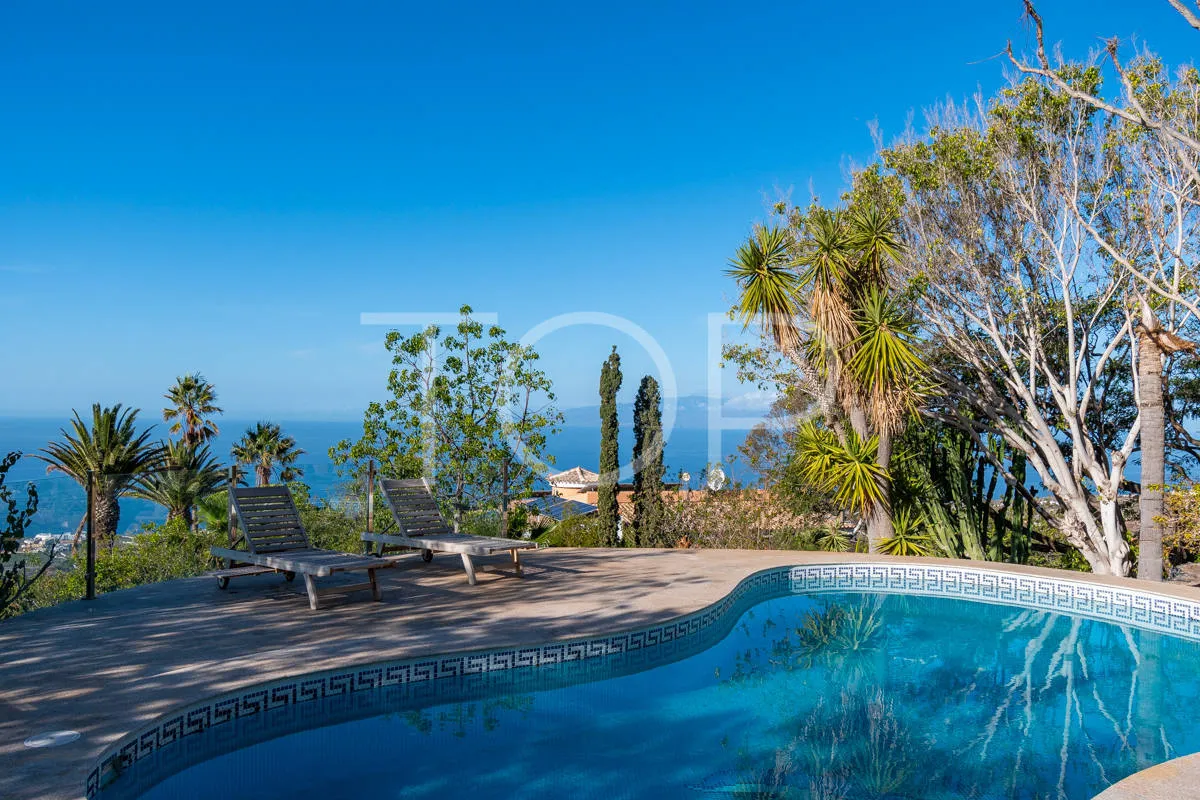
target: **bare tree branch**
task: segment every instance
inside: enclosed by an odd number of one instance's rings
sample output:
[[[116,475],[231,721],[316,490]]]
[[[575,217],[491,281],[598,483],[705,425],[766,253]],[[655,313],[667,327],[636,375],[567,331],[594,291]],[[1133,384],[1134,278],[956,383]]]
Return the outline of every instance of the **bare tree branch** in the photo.
[[[1182,0],[1167,0],[1184,18],[1193,28],[1200,30],[1200,17],[1183,3]]]

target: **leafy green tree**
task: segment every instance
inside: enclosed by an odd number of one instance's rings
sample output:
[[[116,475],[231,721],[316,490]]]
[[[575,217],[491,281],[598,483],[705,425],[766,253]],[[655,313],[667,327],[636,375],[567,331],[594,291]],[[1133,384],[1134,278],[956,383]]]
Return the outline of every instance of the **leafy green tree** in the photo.
[[[431,476],[438,498],[450,506],[456,529],[461,528],[466,510],[500,505],[531,490],[549,435],[562,419],[553,405],[552,383],[536,366],[538,355],[533,349],[508,340],[503,327],[485,325],[472,318],[470,306],[462,306],[460,322],[448,333],[436,325],[407,337],[396,331],[388,332],[385,344],[394,361],[388,379],[389,400],[370,403],[364,416],[364,434],[357,442],[341,441],[330,450],[332,462],[351,477],[361,474],[366,458],[378,459],[382,473],[390,477]]]
[[[499,440],[490,446],[488,461],[495,466],[494,493],[498,500],[500,515],[499,536],[507,536],[510,525],[510,501],[515,497],[529,496],[538,474],[546,474],[554,458],[546,452],[549,434],[559,432],[564,417],[554,404],[555,399],[551,380],[535,366],[541,356],[531,347],[510,343],[508,361],[501,380]]]
[[[167,521],[181,519],[189,528],[194,526],[196,519],[193,510],[199,500],[219,490],[226,483],[226,475],[221,465],[211,453],[207,445],[187,445],[185,441],[175,442],[163,442],[164,461],[160,469],[145,474],[138,479],[130,492],[131,496],[150,501],[164,507],[168,511]]]
[[[23,506],[9,487],[5,485],[8,472],[21,456],[21,452],[10,452],[0,462],[0,505],[3,509],[4,528],[0,528],[0,619],[10,614],[46,572],[53,560],[53,548],[44,556],[42,563],[31,572],[27,564],[28,559],[18,553],[30,522],[37,511],[38,497],[35,486],[31,483],[27,488]]]
[[[49,443],[36,457],[48,464],[47,472],[59,471],[68,475],[86,489],[89,471],[93,474],[94,486],[93,513],[95,536],[111,540],[118,531],[120,516],[119,498],[130,493],[144,476],[160,468],[164,461],[163,447],[150,442],[152,427],[139,433],[136,427],[137,409],[123,409],[120,404],[110,407],[93,404],[90,430],[76,411],[71,433],[60,429],[62,441]]]
[[[217,405],[215,388],[200,373],[190,373],[177,378],[176,382],[163,397],[172,404],[162,411],[164,422],[170,422],[170,433],[180,435],[184,444],[194,447],[207,441],[219,433],[219,429],[209,416],[224,413]]]
[[[644,376],[639,386],[634,409],[634,515],[632,545],[642,547],[668,546],[664,526],[663,479],[665,472],[660,390],[657,381],[651,376]]]
[[[600,528],[607,546],[613,547],[618,545],[619,511],[617,496],[620,463],[618,445],[619,422],[616,397],[622,383],[622,375],[620,369],[620,358],[614,345],[612,351],[602,366],[600,381],[600,403],[601,433],[598,496],[598,515]]]
[[[270,485],[277,469],[279,481],[283,483],[291,482],[303,476],[304,470],[295,463],[305,451],[297,447],[295,439],[283,433],[280,425],[268,422],[260,422],[248,429],[242,438],[233,446],[232,453],[237,463],[254,466],[256,486]]]

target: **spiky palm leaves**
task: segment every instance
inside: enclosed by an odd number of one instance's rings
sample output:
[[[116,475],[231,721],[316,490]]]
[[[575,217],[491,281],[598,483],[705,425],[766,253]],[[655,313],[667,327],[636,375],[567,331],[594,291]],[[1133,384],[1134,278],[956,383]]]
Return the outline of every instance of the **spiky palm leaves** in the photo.
[[[886,473],[885,468],[876,463],[878,444],[877,437],[861,438],[852,429],[847,431],[845,443],[840,442],[832,431],[810,421],[802,425],[796,436],[796,459],[801,479],[818,490],[832,495],[837,504],[863,516],[886,501],[882,486]]]
[[[870,204],[845,210],[814,208],[804,215],[795,215],[789,229],[759,226],[732,259],[727,273],[737,281],[741,290],[737,311],[744,322],[761,321],[783,354],[800,364],[805,374],[819,377],[824,430],[813,426],[802,432],[797,458],[815,486],[827,487],[844,505],[869,518],[876,539],[889,535],[887,470],[892,438],[915,409],[923,390],[924,366],[917,351],[915,322],[890,290],[889,271],[903,251],[896,215]]]
[[[260,422],[247,430],[244,436],[233,446],[233,456],[240,464],[253,465],[255,472],[257,486],[265,486],[270,484],[277,468],[279,472],[279,480],[285,483],[297,479],[303,475],[304,470],[296,465],[297,458],[304,454],[304,450],[297,448],[295,439],[282,433],[281,427],[277,424],[266,422]]]
[[[222,409],[216,406],[216,395],[214,387],[198,373],[191,373],[180,377],[164,396],[172,405],[162,410],[163,420],[172,423],[169,429],[172,434],[181,434],[182,442],[193,447],[207,441],[219,433],[218,426],[207,417],[222,413]]]
[[[935,545],[931,538],[924,532],[925,523],[923,518],[907,509],[898,509],[893,516],[893,535],[879,543],[879,550],[887,555],[906,556],[929,556],[935,551]]]
[[[68,475],[86,488],[89,470],[94,480],[94,521],[96,536],[111,539],[118,530],[120,514],[119,497],[129,493],[141,477],[160,467],[163,462],[163,448],[150,442],[151,428],[139,433],[136,427],[137,409],[125,409],[119,404],[112,407],[103,407],[98,403],[93,405],[91,427],[75,412],[70,431],[61,429],[62,441],[49,443],[36,457],[48,464],[47,472],[59,471]]]
[[[897,220],[873,206],[845,212],[816,208],[807,216],[795,264],[804,271],[799,275],[812,331],[806,349],[809,360],[822,373],[833,376],[843,409],[853,418],[856,410],[865,412],[877,430],[897,431],[904,414],[915,406],[918,381],[924,369],[915,348],[915,323],[889,291],[888,269],[902,253]]]
[[[229,502],[227,490],[222,490],[197,499],[196,510],[199,521],[203,523],[209,531],[224,531],[228,529],[229,523],[229,515],[228,510]]]
[[[737,310],[745,324],[760,320],[781,351],[786,352],[797,345],[800,339],[796,318],[801,308],[800,280],[793,270],[792,237],[786,229],[758,226],[750,238],[739,247],[726,272],[742,288]]]
[[[190,528],[194,521],[193,508],[200,499],[216,492],[225,482],[224,471],[207,446],[190,446],[182,442],[169,442],[164,445],[164,461],[160,468],[141,476],[130,491],[130,495],[156,503],[168,510],[168,521],[181,518]]]
[[[859,308],[855,309],[857,336],[846,350],[849,354],[845,369],[852,380],[852,389],[878,430],[896,433],[903,427],[904,419],[915,413],[920,397],[927,392],[924,379],[925,367],[916,349],[916,322],[894,297],[882,289],[874,288],[864,298]]]

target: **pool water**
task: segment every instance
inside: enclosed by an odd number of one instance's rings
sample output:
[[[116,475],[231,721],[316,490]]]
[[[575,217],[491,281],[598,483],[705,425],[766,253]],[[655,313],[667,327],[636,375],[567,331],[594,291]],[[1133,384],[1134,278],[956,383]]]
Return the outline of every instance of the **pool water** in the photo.
[[[321,701],[308,704],[306,729],[273,735],[259,725],[258,741],[185,768],[143,793],[145,799],[188,798],[465,798],[804,798],[808,800],[938,800],[942,798],[1025,800],[1089,798],[1138,769],[1200,749],[1200,644],[1143,630],[1047,612],[943,598],[855,593],[832,593],[771,598],[746,610],[728,635],[704,652],[644,671],[540,690],[480,692],[460,702],[397,703],[348,722],[321,716]]]

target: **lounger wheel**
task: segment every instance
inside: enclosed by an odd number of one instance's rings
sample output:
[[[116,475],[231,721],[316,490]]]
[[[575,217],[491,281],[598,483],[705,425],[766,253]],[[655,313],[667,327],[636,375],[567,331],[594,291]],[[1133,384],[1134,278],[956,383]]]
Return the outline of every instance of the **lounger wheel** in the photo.
[[[429,549],[423,549],[421,555],[423,561],[427,563],[431,562],[433,557],[433,551]]]
[[[296,573],[292,571],[285,571],[284,574],[285,580],[288,582],[293,582],[296,576]]]
[[[217,585],[220,590],[225,590],[229,586],[230,578],[228,577],[217,577]]]

